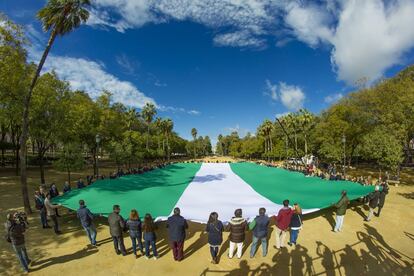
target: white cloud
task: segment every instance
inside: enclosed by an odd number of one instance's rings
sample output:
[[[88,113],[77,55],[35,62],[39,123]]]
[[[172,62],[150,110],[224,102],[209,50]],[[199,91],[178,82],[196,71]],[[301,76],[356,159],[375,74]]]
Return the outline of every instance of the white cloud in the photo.
[[[293,2],[284,7],[287,11],[284,22],[291,28],[295,37],[313,47],[324,44],[332,47],[331,62],[339,80],[345,81],[349,85],[354,85],[360,78],[365,78],[372,82],[380,78],[386,69],[401,62],[403,54],[414,47],[414,0],[397,0],[393,1],[373,0],[365,1],[351,0],[341,1],[329,0],[326,5],[304,4],[298,4],[304,2]]]
[[[264,93],[265,95],[270,97],[272,101],[277,101],[278,97],[277,92],[277,86],[276,84],[272,84],[269,80],[266,80],[266,91]]]
[[[278,113],[274,116],[279,119],[282,117],[284,117],[290,114],[290,112],[284,112],[282,113]]]
[[[190,110],[189,109],[188,114],[195,115],[200,115],[200,112],[196,110]]]
[[[89,25],[102,25],[115,28],[119,31],[123,32],[131,28],[138,28],[147,23],[159,23],[166,22],[171,19],[181,21],[190,20],[218,30],[218,32],[214,40],[215,44],[221,46],[252,47],[262,47],[265,41],[259,37],[268,33],[268,31],[265,27],[273,24],[277,20],[272,15],[275,10],[270,8],[274,6],[274,2],[270,0],[213,0],[209,1],[201,0],[95,0],[90,20],[88,22]]]
[[[135,75],[135,68],[138,67],[139,67],[139,63],[134,61],[126,55],[124,54],[122,54],[117,56],[116,55],[115,59],[118,64],[123,70],[126,73],[130,75]]]
[[[292,111],[296,111],[303,107],[303,104],[306,98],[305,94],[299,86],[291,85],[281,82],[277,85],[272,83],[268,80],[266,80],[266,86],[267,90],[263,95],[268,96],[274,101],[280,100],[280,101],[288,110]],[[279,115],[284,115],[282,114],[276,114]]]
[[[164,112],[179,113],[185,113],[191,115],[200,115],[201,113],[200,111],[192,109],[193,110],[188,110],[184,108],[180,107],[176,107],[160,105],[158,106],[159,110],[160,110]]]
[[[51,55],[45,64],[44,71],[49,71],[54,70],[61,79],[68,81],[73,89],[86,91],[92,98],[96,98],[101,95],[102,91],[106,89],[112,93],[114,102],[118,102],[128,106],[141,108],[148,102],[156,104],[152,98],[148,97],[133,84],[127,81],[122,81],[113,75],[106,72],[104,65],[94,61],[78,58]]]
[[[329,25],[331,19],[328,13],[315,4],[304,6],[299,2],[292,1],[285,7],[286,9],[285,24],[291,28],[292,28],[294,34],[298,39],[307,43],[312,47],[316,47],[321,42],[329,41],[331,38],[331,31]]]
[[[245,31],[236,31],[236,32],[220,34],[215,36],[214,38],[214,42],[217,46],[221,46],[244,47],[254,47],[259,48],[264,47],[265,43],[264,39],[257,38],[251,35],[249,32]]]
[[[279,82],[279,87],[280,99],[283,105],[288,109],[294,111],[296,111],[303,107],[303,104],[306,97],[302,90],[299,86],[289,85],[283,82]]]
[[[345,81],[349,84],[354,85],[356,81],[362,78],[367,78],[370,82],[376,80],[381,77],[386,69],[400,62],[403,54],[414,46],[414,1],[410,0],[405,0],[393,1],[385,5],[381,0],[362,1],[350,0],[345,3],[341,14],[339,20],[335,35],[332,40],[334,47],[331,58],[337,72],[338,78]]]
[[[332,94],[327,96],[324,98],[324,102],[330,104],[328,103],[333,103],[338,101],[339,100],[343,98],[343,94],[341,93],[335,93],[337,94]]]

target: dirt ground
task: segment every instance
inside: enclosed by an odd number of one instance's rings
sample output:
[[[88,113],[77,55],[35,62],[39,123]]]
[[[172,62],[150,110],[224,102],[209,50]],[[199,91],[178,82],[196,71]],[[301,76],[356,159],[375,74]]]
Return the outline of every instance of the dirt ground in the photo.
[[[29,217],[30,226],[26,236],[28,253],[32,261],[30,274],[37,275],[167,275],[336,275],[414,275],[414,188],[414,181],[391,188],[380,218],[375,217],[370,223],[362,221],[368,211],[366,206],[355,204],[349,209],[345,217],[344,228],[341,233],[333,233],[334,215],[331,209],[304,216],[304,226],[299,235],[298,246],[279,249],[275,249],[275,230],[273,225],[270,232],[268,256],[262,258],[260,246],[255,257],[250,259],[249,254],[252,234],[248,232],[241,260],[227,257],[228,248],[227,233],[225,235],[225,241],[220,251],[220,263],[216,265],[211,264],[206,234],[203,225],[191,222],[185,244],[185,259],[179,263],[173,261],[172,253],[168,246],[165,225],[160,223],[157,245],[160,256],[159,260],[140,258],[136,259],[131,253],[131,240],[125,236],[125,243],[130,254],[124,257],[115,254],[105,218],[96,220],[98,232],[98,248],[87,247],[88,240],[75,215],[63,209],[59,210],[62,216],[59,220],[63,234],[56,236],[51,229],[42,229],[37,211]],[[14,170],[0,170],[0,223],[4,223],[7,211],[21,209],[22,202],[18,177],[13,176]],[[2,233],[0,241],[0,275],[20,275],[21,269],[9,243],[5,241]],[[49,169],[46,175],[47,183],[56,182],[60,188],[66,179],[65,174]],[[34,169],[29,171],[29,182],[31,196],[39,182],[38,171]],[[88,175],[88,170],[75,174],[73,178]],[[110,168],[105,168],[100,171],[108,172]]]

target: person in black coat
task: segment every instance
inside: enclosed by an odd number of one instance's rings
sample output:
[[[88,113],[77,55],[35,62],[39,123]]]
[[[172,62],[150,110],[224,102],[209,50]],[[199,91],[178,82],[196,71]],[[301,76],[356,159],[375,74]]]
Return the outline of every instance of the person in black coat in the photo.
[[[173,251],[174,261],[181,261],[184,256],[184,242],[186,234],[186,230],[188,227],[187,221],[180,215],[180,210],[177,206],[174,210],[174,214],[168,218],[167,222],[168,234],[171,247]]]
[[[386,182],[383,182],[381,186],[382,188],[381,193],[380,191],[378,206],[378,211],[375,215],[378,217],[379,217],[382,209],[385,203],[385,198],[389,191],[389,187]]]
[[[52,183],[49,190],[50,197],[53,198],[59,196],[59,192],[55,184],[56,183]],[[61,217],[60,216],[58,213],[58,209],[55,209],[55,213],[57,217]]]
[[[290,228],[290,242],[287,243],[291,246],[292,246],[292,244],[296,245],[297,240],[299,232],[302,227],[302,211],[300,207],[296,202],[294,205],[294,212],[291,218],[291,221],[289,226]]]
[[[210,247],[210,251],[212,258],[212,263],[217,265],[218,261],[218,254],[219,248],[222,243],[223,239],[222,234],[224,227],[222,223],[218,218],[218,214],[216,212],[212,212],[209,217],[209,219],[206,228],[206,232],[208,232],[208,243]]]
[[[369,203],[368,201],[369,209],[369,213],[365,221],[370,221],[374,212],[374,209],[377,208],[379,202],[380,194],[379,187],[377,184],[375,187],[375,191],[369,195]]]

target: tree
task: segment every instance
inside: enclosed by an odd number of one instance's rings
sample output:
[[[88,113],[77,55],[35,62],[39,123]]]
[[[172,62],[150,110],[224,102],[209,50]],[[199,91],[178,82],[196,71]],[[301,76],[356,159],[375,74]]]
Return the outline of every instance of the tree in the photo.
[[[64,145],[62,150],[58,157],[58,160],[54,162],[54,166],[59,170],[68,172],[67,173],[68,181],[69,184],[71,181],[71,173],[72,171],[82,169],[84,166],[84,158],[82,154],[82,148],[79,144],[73,143],[72,143]]]
[[[27,64],[25,46],[28,44],[21,27],[13,23],[0,13],[0,21],[4,24],[0,24],[0,97],[1,101],[0,110],[0,121],[2,152],[2,160],[4,163],[4,152],[6,148],[10,148],[14,150],[16,174],[17,176],[19,172],[19,158],[20,140],[23,109],[22,105],[29,83],[29,78],[33,71],[33,66]],[[6,143],[6,136],[10,137],[11,143]]]
[[[304,148],[305,156],[307,156],[308,152],[308,137],[310,129],[314,126],[314,117],[312,113],[305,109],[300,109],[299,112],[299,116],[298,120],[302,130],[304,138]]]
[[[43,53],[34,75],[28,90],[28,92],[24,99],[22,126],[22,130],[20,138],[20,152],[21,182],[22,192],[25,211],[31,213],[30,203],[27,186],[26,157],[28,132],[29,130],[29,111],[32,94],[38,78],[51,48],[57,35],[62,36],[69,33],[80,26],[82,23],[86,22],[89,16],[89,11],[85,8],[90,5],[90,0],[49,0],[44,8],[39,11],[37,16],[42,22],[43,28],[45,32],[51,31],[47,45]]]
[[[41,183],[45,185],[44,161],[45,153],[56,143],[57,143],[61,135],[61,130],[67,127],[65,121],[68,110],[68,106],[65,102],[69,92],[69,84],[59,80],[54,73],[46,73],[40,77],[37,86],[35,87],[30,110],[30,135],[32,142],[36,145],[38,156],[38,163],[39,163]]]
[[[365,160],[375,160],[381,169],[385,168],[390,169],[394,172],[398,171],[399,165],[403,160],[403,148],[401,144],[395,136],[383,127],[378,127],[373,130],[364,136],[362,144],[360,146]]]
[[[147,125],[147,129],[146,146],[147,152],[149,149],[149,145],[150,127],[151,122],[152,124],[153,119],[156,114],[156,109],[154,104],[150,103],[146,103],[141,112],[141,116],[142,116]]]
[[[194,158],[196,158],[196,142],[197,134],[197,130],[196,128],[192,128],[191,132],[192,138],[193,136],[194,146]]]

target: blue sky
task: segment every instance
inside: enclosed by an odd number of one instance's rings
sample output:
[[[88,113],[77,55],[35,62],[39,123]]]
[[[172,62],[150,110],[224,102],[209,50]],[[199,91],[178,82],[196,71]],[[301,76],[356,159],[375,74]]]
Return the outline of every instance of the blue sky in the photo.
[[[161,116],[171,117],[175,123],[175,130],[183,137],[189,139],[191,127],[196,127],[201,135],[209,135],[214,141],[219,133],[226,134],[236,129],[242,135],[249,131],[254,133],[258,124],[265,118],[273,119],[278,114],[295,111],[302,107],[317,113],[354,89],[357,79],[366,78],[368,85],[383,77],[391,76],[414,61],[414,0],[388,1],[377,0],[361,1],[350,0],[292,1],[252,0],[167,0],[95,0],[91,9],[91,16],[87,25],[64,37],[57,39],[45,67],[45,71],[54,69],[60,77],[69,81],[74,88],[83,89],[93,97],[97,97],[104,88],[114,93],[114,100],[139,108],[147,101],[155,102]],[[37,61],[49,35],[42,33],[41,27],[35,16],[36,11],[45,4],[45,0],[1,0],[0,8],[9,18],[24,26],[32,44],[29,50],[30,58]]]

